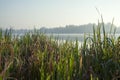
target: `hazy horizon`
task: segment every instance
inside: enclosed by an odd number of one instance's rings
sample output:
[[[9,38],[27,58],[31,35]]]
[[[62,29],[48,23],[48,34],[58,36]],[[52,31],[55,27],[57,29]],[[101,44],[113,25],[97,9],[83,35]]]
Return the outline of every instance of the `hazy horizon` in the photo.
[[[114,22],[115,25],[120,26],[120,13],[119,8],[120,10],[120,4],[119,6],[120,1],[118,0],[0,0],[0,28],[6,28],[11,27],[17,29],[33,29],[34,27],[39,28],[43,27],[44,26],[52,28],[52,27],[56,27],[68,25],[79,25],[91,23],[97,23],[100,18],[100,16],[97,11],[95,7],[96,7],[99,9],[100,13],[102,13],[105,23],[110,22],[112,22],[113,17],[115,19]]]

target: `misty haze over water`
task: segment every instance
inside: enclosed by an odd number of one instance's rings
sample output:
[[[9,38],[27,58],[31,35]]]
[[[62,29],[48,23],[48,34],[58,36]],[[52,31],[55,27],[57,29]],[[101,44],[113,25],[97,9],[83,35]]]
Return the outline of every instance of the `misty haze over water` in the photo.
[[[49,28],[43,27],[39,29],[35,29],[35,30],[48,36],[49,37],[53,37],[51,38],[62,40],[68,40],[75,41],[77,39],[78,41],[82,41],[84,40],[84,36],[89,37],[87,36],[91,37],[93,34],[93,27],[94,25],[95,29],[97,29],[97,25],[96,24],[88,23],[90,24],[78,25],[67,25],[64,27]],[[115,30],[116,37],[118,37],[120,32],[120,27],[116,27],[115,25],[112,26],[112,30],[111,33],[110,32],[111,26],[112,24],[110,23],[108,23],[104,25],[105,29],[105,30],[107,34],[113,34]],[[28,30],[23,29],[19,30],[13,30],[13,34],[16,35],[21,35],[19,36],[23,35],[28,32],[34,32],[34,28],[33,30]],[[101,34],[103,33],[102,26],[101,28]]]

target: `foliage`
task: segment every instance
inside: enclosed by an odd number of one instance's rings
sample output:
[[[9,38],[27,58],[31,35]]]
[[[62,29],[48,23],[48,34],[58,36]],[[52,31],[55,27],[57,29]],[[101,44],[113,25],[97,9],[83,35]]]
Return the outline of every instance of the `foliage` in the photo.
[[[83,45],[79,47],[78,41],[74,42],[67,41],[60,44],[59,44],[57,40],[54,40],[45,36],[45,35],[40,33],[36,31],[33,32],[35,33],[26,33],[25,35],[21,36],[12,36],[12,30],[6,30],[4,33],[1,28],[0,33],[0,80],[2,79],[23,80],[91,80],[109,80],[113,79],[114,80],[120,78],[120,39],[119,37],[116,41],[114,34],[115,33],[114,31],[112,35],[112,30],[110,30],[110,34],[105,33],[104,25],[103,21],[102,24],[98,22],[97,29],[93,26],[93,36],[91,37],[85,37]],[[103,36],[101,33],[101,26],[103,30]]]

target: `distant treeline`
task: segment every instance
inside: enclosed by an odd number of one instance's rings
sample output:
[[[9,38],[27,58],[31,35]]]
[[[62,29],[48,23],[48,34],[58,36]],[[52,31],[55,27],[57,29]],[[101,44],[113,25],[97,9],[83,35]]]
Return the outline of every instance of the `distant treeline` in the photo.
[[[63,34],[68,33],[66,34],[71,33],[92,33],[93,31],[93,25],[96,29],[97,28],[96,24],[93,24],[89,23],[91,24],[79,25],[80,26],[72,25],[68,25],[64,27],[48,28],[42,27],[40,30],[40,32],[45,33],[58,33],[62,34],[63,32]],[[112,31],[113,33],[115,29],[116,31],[116,33],[120,33],[120,28],[115,26],[115,25],[110,24],[112,23],[106,23],[108,24],[104,24],[106,32],[110,32],[111,27],[112,25]],[[101,30],[102,32],[102,27]],[[101,25],[100,23],[99,25]]]
[[[84,33],[93,33],[93,25],[96,29],[97,28],[97,24],[89,23],[90,24],[80,25],[66,25],[65,27],[61,27],[49,28],[43,27],[39,29],[35,29],[31,30],[23,29],[16,30],[12,29],[12,33],[15,34],[24,34],[28,32],[34,32],[34,30],[39,31],[39,32],[49,34],[49,33],[54,34],[52,33],[61,34],[70,34],[68,33],[77,34],[81,33],[79,34]],[[113,31],[111,32],[120,33],[120,27],[118,27],[114,25],[110,24],[112,23],[106,23],[108,24],[104,24],[105,30],[108,34],[110,31],[111,30]],[[102,27],[101,25],[103,24],[101,23],[98,24]],[[101,31],[102,33],[102,29],[101,27]],[[112,30],[111,28],[112,25]]]

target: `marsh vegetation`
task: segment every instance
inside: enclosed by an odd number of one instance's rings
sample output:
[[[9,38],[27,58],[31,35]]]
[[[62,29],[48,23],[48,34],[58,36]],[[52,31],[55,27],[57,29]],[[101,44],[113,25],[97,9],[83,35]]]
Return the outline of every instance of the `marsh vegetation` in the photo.
[[[105,32],[104,25],[103,21],[101,25],[99,22],[96,29],[93,25],[93,34],[91,38],[91,36],[87,36],[85,35],[83,43],[79,49],[78,44],[79,46],[77,39],[75,43],[66,40],[64,43],[58,44],[57,40],[54,40],[36,31],[32,33],[27,33],[21,37],[17,36],[12,37],[12,32],[11,30],[7,30],[3,33],[2,28],[0,31],[0,79],[15,80],[112,80],[110,79],[117,80],[120,76],[120,38],[119,36],[116,40],[115,36],[115,32],[111,24],[111,27],[109,35]],[[101,36],[101,28],[103,29],[102,32],[103,36]]]

